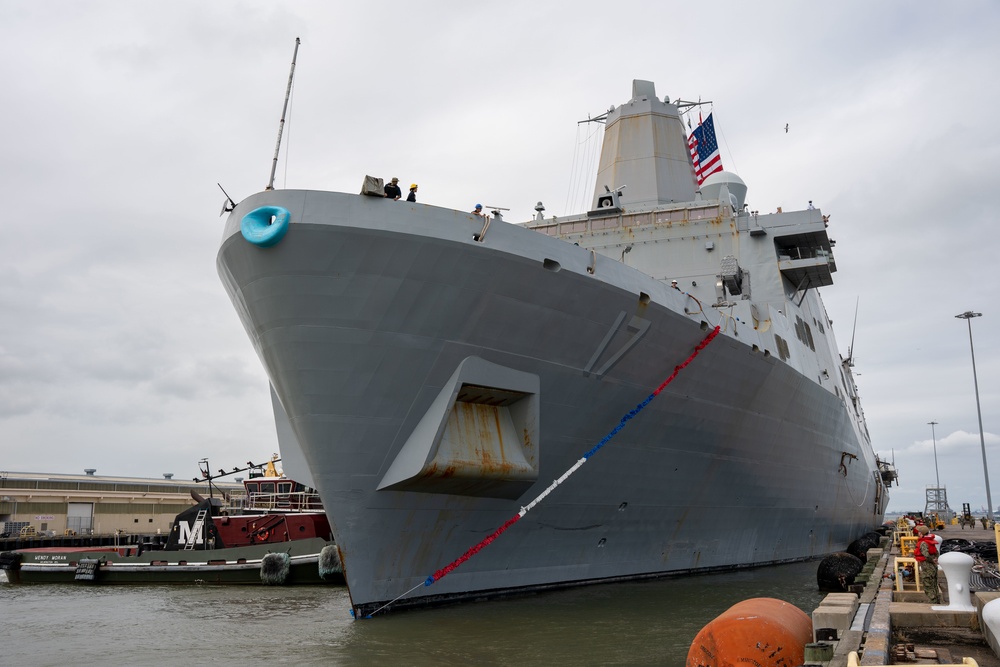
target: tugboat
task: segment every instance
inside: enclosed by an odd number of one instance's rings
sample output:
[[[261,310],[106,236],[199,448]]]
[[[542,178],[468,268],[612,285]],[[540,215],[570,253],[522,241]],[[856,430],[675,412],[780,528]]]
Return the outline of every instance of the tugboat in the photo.
[[[161,583],[254,584],[301,584],[344,583],[339,552],[332,540],[330,526],[316,491],[278,472],[276,455],[264,466],[253,466],[214,477],[204,464],[201,478],[209,483],[209,498],[191,492],[196,504],[175,516],[166,543],[100,547],[49,547],[24,549],[0,554],[0,566],[11,583],[70,583],[76,581],[112,584]],[[212,491],[212,479],[246,470],[250,473],[244,482],[245,496],[216,497]]]

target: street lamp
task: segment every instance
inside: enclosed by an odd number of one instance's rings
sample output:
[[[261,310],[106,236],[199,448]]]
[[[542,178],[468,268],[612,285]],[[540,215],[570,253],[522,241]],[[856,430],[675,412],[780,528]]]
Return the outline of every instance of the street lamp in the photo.
[[[971,311],[967,311],[954,317],[960,319],[965,319],[968,325],[974,378],[974,383],[977,408],[985,481],[986,488],[988,517],[991,523],[994,521],[990,489],[985,444],[978,387],[978,383],[975,364],[974,349],[971,325],[971,319],[975,317],[979,317],[983,314]]]
[[[940,483],[938,471],[938,463],[936,451],[936,438],[934,426],[938,424],[936,421],[928,422],[928,424],[932,426],[932,438],[934,455],[935,465],[936,480],[937,484],[937,488],[940,489]]]

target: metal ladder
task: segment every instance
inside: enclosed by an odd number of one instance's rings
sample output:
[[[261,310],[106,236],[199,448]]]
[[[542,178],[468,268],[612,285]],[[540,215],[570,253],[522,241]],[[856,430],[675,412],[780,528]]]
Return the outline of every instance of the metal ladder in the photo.
[[[196,518],[187,542],[184,547],[184,550],[193,550],[197,542],[197,538],[202,533],[207,513],[207,509],[201,509],[196,516]]]

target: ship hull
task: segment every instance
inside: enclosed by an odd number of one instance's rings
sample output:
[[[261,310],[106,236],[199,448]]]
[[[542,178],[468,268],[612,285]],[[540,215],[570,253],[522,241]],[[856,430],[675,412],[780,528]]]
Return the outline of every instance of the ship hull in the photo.
[[[480,241],[482,221],[460,212],[335,193],[283,191],[257,194],[237,206],[227,225],[218,259],[219,273],[263,363],[322,497],[344,565],[354,611],[365,615],[391,601],[400,606],[522,589],[767,564],[816,557],[841,549],[880,522],[885,499],[878,498],[874,456],[861,442],[844,401],[734,331],[717,336],[674,380],[576,473],[502,536],[430,587],[419,584],[496,530],[607,435],[687,358],[714,327],[682,294],[618,262],[606,262],[577,247],[517,226],[495,223]],[[534,467],[513,481],[486,459],[477,472],[494,488],[412,477],[404,484],[389,484],[443,395],[470,360],[502,375],[533,379],[537,430],[523,443]],[[285,239],[273,249],[251,246],[238,233],[241,215],[264,204],[287,207],[294,220]]]

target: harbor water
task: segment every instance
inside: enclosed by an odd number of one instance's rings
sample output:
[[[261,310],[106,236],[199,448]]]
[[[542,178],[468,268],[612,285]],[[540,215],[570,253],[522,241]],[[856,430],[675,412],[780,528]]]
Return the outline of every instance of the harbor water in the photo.
[[[0,585],[0,634],[6,639],[1,663],[27,665],[254,665],[258,664],[329,665],[648,665],[683,667],[690,642],[702,627],[733,604],[751,597],[778,597],[810,613],[822,598],[816,583],[817,560],[734,572],[602,585],[525,595],[514,598],[381,615],[369,620],[352,621],[345,587],[189,586]]]

